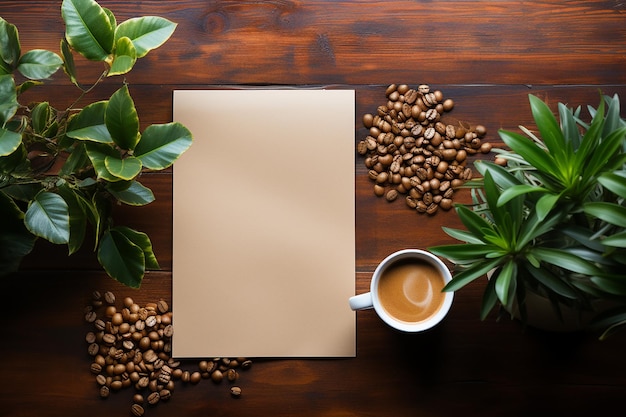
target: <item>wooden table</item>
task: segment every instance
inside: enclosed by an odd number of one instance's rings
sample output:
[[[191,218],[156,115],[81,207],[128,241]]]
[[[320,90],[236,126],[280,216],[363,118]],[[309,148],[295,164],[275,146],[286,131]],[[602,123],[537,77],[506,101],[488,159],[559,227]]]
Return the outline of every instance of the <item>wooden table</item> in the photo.
[[[137,15],[161,15],[180,24],[171,41],[139,62],[127,79],[143,125],[168,122],[172,117],[172,89],[251,85],[325,86],[356,89],[355,140],[365,137],[360,117],[385,102],[384,91],[389,83],[428,84],[454,99],[457,105],[449,117],[488,127],[487,140],[498,146],[497,129],[531,125],[527,94],[537,94],[553,105],[562,100],[573,106],[599,103],[598,91],[626,96],[626,4],[614,1],[523,2],[505,1],[166,1],[101,1],[116,14],[118,22]],[[148,416],[408,416],[597,415],[622,408],[626,385],[625,334],[600,343],[596,334],[557,334],[522,328],[517,322],[492,316],[482,323],[478,317],[484,282],[477,282],[457,293],[450,315],[437,329],[420,335],[401,334],[385,326],[371,310],[357,313],[357,358],[290,360],[254,358],[254,366],[237,381],[244,391],[239,401],[230,398],[227,385],[204,381],[194,386],[179,385],[169,402],[147,410]],[[18,275],[1,279],[3,329],[0,351],[0,416],[128,416],[132,390],[125,390],[101,401],[86,350],[83,310],[93,290],[113,290],[120,298],[129,295],[141,303],[171,298],[172,171],[144,175],[143,181],[154,190],[158,201],[144,208],[119,208],[115,216],[150,235],[163,270],[149,273],[139,291],[122,287],[100,272],[94,254],[87,249],[67,259],[65,249],[40,242]],[[440,226],[460,226],[454,212],[440,212],[433,216],[418,215],[399,202],[391,204],[374,196],[362,160],[356,157],[356,293],[366,292],[373,269],[385,255],[404,247],[422,247],[449,242]],[[63,30],[59,1],[1,1],[0,16],[19,27],[23,51],[35,48],[57,49]],[[47,86],[27,93],[33,100],[51,95],[58,107],[68,104],[76,92],[59,73]],[[79,71],[87,77],[101,70],[80,62]],[[100,98],[107,98],[118,81],[106,84]],[[469,202],[468,194],[457,194],[456,202]],[[310,128],[323,127],[323,121],[314,121]]]

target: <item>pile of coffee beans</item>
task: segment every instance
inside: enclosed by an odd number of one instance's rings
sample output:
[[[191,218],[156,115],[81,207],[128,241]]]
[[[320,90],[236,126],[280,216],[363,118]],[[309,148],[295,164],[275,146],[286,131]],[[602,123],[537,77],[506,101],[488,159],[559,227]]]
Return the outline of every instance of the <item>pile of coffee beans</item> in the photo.
[[[103,293],[95,291],[85,309],[85,320],[94,327],[88,331],[85,339],[88,345],[87,351],[92,359],[90,370],[95,377],[100,397],[106,398],[113,393],[131,387],[134,391],[131,409],[132,416],[143,416],[146,408],[169,400],[174,390],[176,381],[186,384],[197,384],[203,379],[209,379],[218,384],[226,380],[230,385],[229,392],[233,398],[239,398],[242,392],[240,387],[235,385],[239,377],[239,370],[248,370],[251,366],[251,360],[244,358],[214,358],[200,361],[190,370],[183,369],[181,362],[174,360],[171,356],[173,329],[171,312],[167,302],[163,300],[141,306],[136,303],[129,297],[124,298],[121,306],[117,305],[115,296],[110,290]]]
[[[440,90],[432,91],[428,85],[423,84],[414,89],[405,84],[400,85],[392,84],[386,90],[387,103],[377,108],[376,114],[364,114],[363,125],[368,129],[368,135],[356,145],[358,153],[363,156],[369,177],[374,184],[374,194],[391,202],[403,196],[408,207],[420,213],[435,214],[439,209],[448,210],[453,206],[453,193],[466,181],[472,178],[472,169],[467,166],[467,157],[479,152],[486,153],[491,152],[491,144],[482,140],[487,133],[483,125],[470,126],[463,123],[446,123],[442,116],[454,108],[453,100],[445,97]]]

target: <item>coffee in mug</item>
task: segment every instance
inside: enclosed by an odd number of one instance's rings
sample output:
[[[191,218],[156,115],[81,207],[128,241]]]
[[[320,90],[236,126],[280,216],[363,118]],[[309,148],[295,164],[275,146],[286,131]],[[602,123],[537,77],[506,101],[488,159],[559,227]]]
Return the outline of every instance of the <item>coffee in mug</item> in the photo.
[[[423,331],[436,325],[445,317],[452,303],[454,293],[441,291],[451,279],[451,275],[448,269],[442,261],[434,255],[428,252],[416,249],[407,249],[391,254],[380,263],[374,272],[370,288],[370,292],[355,296],[350,298],[350,305],[353,310],[373,308],[386,323],[397,329],[409,332]]]

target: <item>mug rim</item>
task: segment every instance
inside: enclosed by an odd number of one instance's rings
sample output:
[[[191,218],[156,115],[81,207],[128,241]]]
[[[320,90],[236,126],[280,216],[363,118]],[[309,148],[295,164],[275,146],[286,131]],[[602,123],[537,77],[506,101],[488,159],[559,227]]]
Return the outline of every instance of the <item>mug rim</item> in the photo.
[[[432,315],[425,319],[418,322],[407,322],[399,320],[395,318],[386,312],[380,301],[377,288],[379,280],[385,270],[391,265],[400,260],[413,258],[425,260],[433,265],[440,271],[444,281],[444,285],[448,283],[452,278],[451,273],[447,267],[440,258],[430,252],[419,249],[403,249],[390,254],[381,261],[377,266],[372,277],[370,285],[370,291],[372,298],[372,304],[379,317],[390,326],[396,329],[407,332],[418,332],[427,330],[432,328],[442,321],[450,309],[454,298],[454,292],[450,291],[444,293],[444,299],[438,310]]]

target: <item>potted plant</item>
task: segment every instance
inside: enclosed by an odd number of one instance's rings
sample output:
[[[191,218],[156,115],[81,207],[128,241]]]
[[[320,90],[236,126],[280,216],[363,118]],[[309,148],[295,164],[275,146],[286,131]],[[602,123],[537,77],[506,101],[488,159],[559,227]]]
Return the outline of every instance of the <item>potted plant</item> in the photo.
[[[534,307],[530,305],[530,297],[548,300],[553,314],[564,323],[564,311],[573,311],[578,322],[576,328],[598,325],[606,330],[604,336],[626,323],[626,184],[626,122],[621,118],[619,96],[603,96],[597,109],[589,106],[590,122],[583,121],[580,107],[573,109],[558,103],[558,120],[545,102],[530,94],[530,107],[537,129],[536,133],[520,126],[522,133],[500,130],[499,135],[510,150],[495,150],[502,164],[486,161],[476,161],[474,165],[483,178],[471,181],[473,201],[472,206],[458,205],[456,211],[466,230],[444,228],[445,233],[463,243],[431,247],[431,251],[455,264],[454,278],[444,290],[454,291],[487,274],[490,278],[484,292],[480,315],[482,320],[499,304],[527,324]],[[587,319],[588,314],[596,317],[591,321]],[[541,323],[529,323],[541,327]]]
[[[29,253],[38,238],[67,246],[70,256],[81,247],[88,232],[93,232],[98,261],[111,277],[130,287],[139,287],[146,269],[159,268],[149,237],[144,233],[113,223],[112,208],[117,202],[138,207],[151,203],[155,198],[151,190],[137,180],[145,170],[161,170],[170,166],[192,144],[192,136],[188,129],[179,123],[154,124],[141,131],[138,115],[126,82],[106,100],[97,100],[85,105],[82,100],[106,79],[128,73],[139,59],[168,40],[177,25],[164,18],[153,16],[137,17],[118,23],[113,13],[93,0],[63,0],[60,11],[65,24],[65,36],[60,42],[60,54],[38,48],[24,53],[20,45],[18,29],[0,17],[0,275],[16,270],[22,257]],[[76,101],[60,111],[51,104],[53,98],[23,105],[24,93],[41,85],[61,68],[77,90]],[[105,65],[101,76],[88,86],[78,82],[74,54]]]

